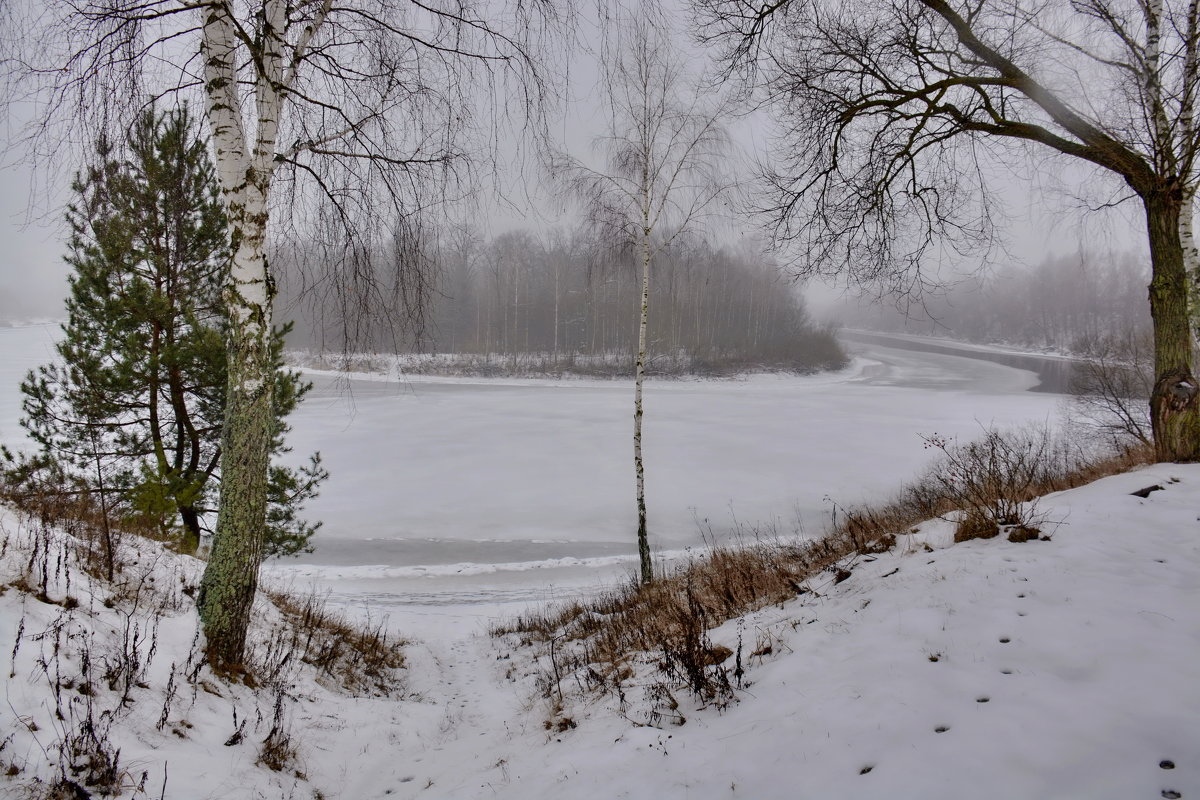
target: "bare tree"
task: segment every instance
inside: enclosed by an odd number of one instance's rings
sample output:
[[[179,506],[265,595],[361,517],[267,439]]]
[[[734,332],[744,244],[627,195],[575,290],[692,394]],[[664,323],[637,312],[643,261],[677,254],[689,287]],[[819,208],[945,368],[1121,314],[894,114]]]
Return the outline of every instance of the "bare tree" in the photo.
[[[882,3],[788,0],[763,4],[749,0],[691,0],[700,16],[700,37],[722,48],[729,65],[759,78],[785,132],[768,176],[778,237],[797,246],[800,270],[810,273],[844,273],[911,291],[922,279],[921,262],[932,251],[959,255],[992,238],[992,208],[984,172],[993,159],[1014,163],[1024,149],[1068,157],[1111,179],[1112,194],[1103,205],[1138,198],[1144,208],[1153,270],[1149,293],[1155,333],[1155,382],[1150,411],[1158,459],[1166,461],[1200,458],[1200,421],[1189,324],[1187,258],[1195,258],[1190,228],[1199,139],[1195,127],[1200,17],[1199,0],[894,0]]]
[[[633,446],[638,516],[638,543],[642,583],[653,580],[648,538],[642,441],[643,391],[646,363],[651,271],[655,256],[695,225],[731,187],[718,168],[727,141],[721,121],[730,111],[728,100],[705,95],[695,78],[687,72],[685,58],[672,43],[661,13],[643,6],[633,17],[620,24],[615,54],[606,66],[604,78],[610,117],[607,131],[596,143],[607,159],[604,167],[594,167],[578,159],[562,156],[551,167],[564,188],[582,204],[588,219],[610,243],[637,251],[642,267],[635,379]]]
[[[268,460],[272,433],[270,341],[275,284],[267,258],[269,219],[342,230],[354,254],[381,231],[389,232],[417,206],[423,185],[440,185],[464,167],[473,111],[491,91],[503,104],[512,88],[521,110],[536,102],[542,91],[531,54],[550,5],[516,0],[509,4],[372,0],[144,0],[138,1],[56,0],[3,9],[8,99],[37,96],[45,103],[37,133],[61,133],[63,119],[76,127],[108,127],[159,96],[192,92],[203,95],[233,252],[228,286],[228,399],[222,443],[222,490],[214,545],[198,599],[211,662],[222,668],[241,665],[249,614],[262,555]]]

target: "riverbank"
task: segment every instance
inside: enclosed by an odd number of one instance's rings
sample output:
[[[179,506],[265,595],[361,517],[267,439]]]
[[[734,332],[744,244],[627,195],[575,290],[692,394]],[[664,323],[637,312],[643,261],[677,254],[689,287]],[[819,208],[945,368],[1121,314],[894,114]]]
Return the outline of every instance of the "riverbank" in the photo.
[[[1068,394],[1080,360],[1074,356],[1058,353],[1036,353],[998,346],[980,345],[952,340],[909,334],[884,333],[858,329],[839,329],[838,336],[853,352],[855,344],[883,346],[908,351],[930,353],[982,360],[1034,373],[1039,379],[1030,391],[1054,394]]]

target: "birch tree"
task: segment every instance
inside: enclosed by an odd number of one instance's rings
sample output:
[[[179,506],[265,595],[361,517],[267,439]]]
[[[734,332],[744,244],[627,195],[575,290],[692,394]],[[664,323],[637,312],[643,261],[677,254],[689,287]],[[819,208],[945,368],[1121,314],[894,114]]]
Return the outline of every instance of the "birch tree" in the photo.
[[[228,306],[228,393],[222,443],[222,488],[213,550],[202,580],[199,603],[210,661],[218,668],[236,669],[242,663],[246,630],[262,555],[273,414],[271,340],[275,284],[267,258],[268,232],[288,219],[309,228],[332,225],[356,245],[388,230],[423,203],[421,192],[464,174],[471,132],[479,128],[473,111],[513,91],[517,115],[540,98],[543,90],[531,55],[546,27],[548,6],[516,0],[510,4],[371,0],[141,0],[137,2],[51,0],[47,3],[5,7],[5,47],[9,99],[35,97],[44,104],[35,132],[43,135],[112,125],[155,97],[202,94],[233,255],[224,297]]]
[[[783,133],[765,178],[778,240],[793,246],[801,273],[837,273],[909,290],[919,283],[927,256],[962,257],[993,241],[994,204],[985,175],[995,162],[1018,164],[1031,153],[1076,163],[1102,179],[1098,207],[1132,200],[1142,207],[1153,271],[1148,293],[1154,325],[1155,382],[1150,404],[1156,455],[1162,462],[1200,458],[1200,418],[1188,306],[1189,270],[1197,277],[1191,227],[1199,142],[1195,123],[1200,22],[1199,0],[902,0],[880,3],[786,0],[765,4],[744,0],[694,0],[702,38],[719,48],[732,70],[744,70],[764,92]]]
[[[562,156],[553,165],[553,171],[568,193],[582,205],[587,218],[608,242],[635,251],[641,265],[633,418],[633,453],[638,521],[637,536],[641,582],[651,583],[653,575],[648,538],[643,449],[643,386],[646,371],[652,268],[656,256],[681,235],[690,231],[732,187],[718,168],[727,141],[722,123],[731,105],[721,98],[709,99],[686,67],[686,58],[674,46],[660,14],[642,7],[638,14],[620,25],[613,59],[606,66],[604,80],[609,116],[606,133],[597,140],[597,148],[605,158],[604,167],[594,167],[578,159]]]

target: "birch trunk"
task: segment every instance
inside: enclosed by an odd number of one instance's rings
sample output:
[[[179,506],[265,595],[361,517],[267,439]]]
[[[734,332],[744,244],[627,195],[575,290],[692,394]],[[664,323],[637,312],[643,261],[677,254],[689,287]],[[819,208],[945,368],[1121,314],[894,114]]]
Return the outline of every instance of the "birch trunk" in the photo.
[[[1180,103],[1179,126],[1185,154],[1183,176],[1184,185],[1183,200],[1179,228],[1189,295],[1189,307],[1194,340],[1200,337],[1200,253],[1195,242],[1193,225],[1194,203],[1197,188],[1194,165],[1194,154],[1196,146],[1195,113],[1196,94],[1200,68],[1200,1],[1190,0],[1186,17],[1185,53],[1182,78],[1183,89]]]
[[[272,293],[265,255],[268,197],[281,104],[283,5],[276,0],[264,3],[263,33],[255,95],[256,130],[252,148],[246,135],[237,80],[237,37],[229,6],[221,1],[204,8],[203,47],[208,118],[215,150],[215,162],[234,246],[226,297],[228,312],[227,354],[228,376],[226,414],[222,438],[222,486],[213,548],[201,582],[199,605],[210,663],[219,670],[240,669],[244,660],[245,640],[264,547],[270,443],[273,430],[273,372],[269,349]]]
[[[642,247],[642,272],[638,348],[635,375],[634,434],[634,456],[637,490],[638,528],[638,545],[641,583],[645,585],[652,582],[653,576],[647,528],[643,455],[642,451],[643,387],[646,360],[650,265],[651,259],[650,232],[647,228],[644,233]]]
[[[1189,299],[1189,310],[1193,339],[1200,338],[1200,251],[1195,243],[1193,216],[1196,187],[1193,183],[1185,189],[1179,224],[1179,234],[1182,248],[1183,266],[1185,272]]]

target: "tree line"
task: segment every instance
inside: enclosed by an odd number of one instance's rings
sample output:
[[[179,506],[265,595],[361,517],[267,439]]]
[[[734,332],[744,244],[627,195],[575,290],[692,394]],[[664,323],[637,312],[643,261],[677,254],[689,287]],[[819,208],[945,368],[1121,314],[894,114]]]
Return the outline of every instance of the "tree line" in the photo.
[[[597,357],[593,370],[629,367],[637,347],[642,265],[631,254],[608,247],[585,230],[548,232],[511,231],[488,239],[462,226],[444,233],[424,252],[433,277],[424,307],[425,323],[418,331],[394,327],[386,314],[366,323],[352,346],[372,352],[425,352],[496,357],[501,368],[505,357],[537,353],[548,366],[573,363],[576,369],[589,370],[583,355]],[[845,359],[831,332],[813,323],[795,286],[756,247],[722,247],[689,237],[662,251],[656,259],[648,331],[649,371],[729,372],[752,367],[808,371],[839,366]],[[317,293],[311,300],[302,295],[301,264],[283,270],[282,295],[296,322],[292,345],[336,349],[347,345],[339,297]]]
[[[985,278],[966,278],[942,292],[925,297],[920,305],[848,304],[836,312],[845,325],[890,331],[942,335],[977,343],[999,343],[1089,355],[1100,342],[1114,335],[1150,334],[1151,320],[1145,298],[1150,269],[1146,261],[1131,254],[1109,253],[1079,253],[1048,258],[1034,267],[1012,264],[1003,265]]]

